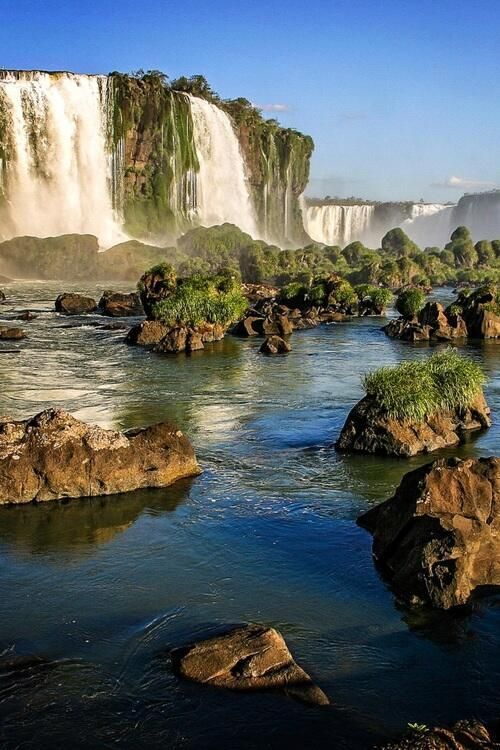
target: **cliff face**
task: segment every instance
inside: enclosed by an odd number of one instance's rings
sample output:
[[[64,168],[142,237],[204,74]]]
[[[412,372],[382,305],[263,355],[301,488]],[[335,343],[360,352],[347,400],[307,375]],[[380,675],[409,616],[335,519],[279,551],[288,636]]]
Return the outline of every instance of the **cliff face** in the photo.
[[[113,188],[115,206],[123,212],[126,230],[134,236],[174,236],[196,223],[196,213],[199,187],[197,177],[199,166],[194,127],[188,92],[205,98],[229,116],[239,142],[250,193],[251,202],[260,236],[268,241],[281,245],[299,244],[306,239],[299,199],[307,184],[310,158],[314,146],[311,138],[291,129],[281,128],[276,121],[263,119],[260,113],[245,99],[222,101],[208,89],[208,93],[187,87],[181,91],[167,85],[159,74],[148,74],[138,78],[112,73],[113,122],[110,136],[113,144],[114,175]]]

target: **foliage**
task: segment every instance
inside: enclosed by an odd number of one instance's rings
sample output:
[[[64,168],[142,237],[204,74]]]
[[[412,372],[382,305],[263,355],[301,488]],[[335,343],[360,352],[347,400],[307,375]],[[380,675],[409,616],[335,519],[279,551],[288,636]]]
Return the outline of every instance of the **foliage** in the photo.
[[[365,376],[363,382],[367,395],[375,401],[388,416],[401,420],[422,421],[427,417],[442,409],[451,410],[468,406],[480,392],[485,379],[482,369],[475,361],[462,356],[452,349],[435,354],[423,361],[405,361],[394,367],[384,367]]]
[[[382,250],[387,253],[397,258],[404,257],[408,257],[416,254],[420,252],[418,247],[405,233],[401,228],[397,227],[388,231],[382,239]]]
[[[193,275],[189,278],[178,280],[176,288],[169,296],[157,303],[154,309],[154,317],[170,325],[178,324],[192,326],[199,325],[205,322],[227,325],[240,319],[249,305],[242,292],[240,283],[228,274],[220,274],[216,276]]]
[[[425,303],[425,293],[420,289],[416,287],[404,290],[397,297],[395,305],[396,310],[405,318],[411,318],[417,315],[423,307]]]

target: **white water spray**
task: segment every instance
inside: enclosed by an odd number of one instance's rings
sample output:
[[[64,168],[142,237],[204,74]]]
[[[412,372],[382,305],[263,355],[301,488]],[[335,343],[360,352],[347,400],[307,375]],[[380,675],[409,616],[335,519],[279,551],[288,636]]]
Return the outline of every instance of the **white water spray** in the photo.
[[[193,120],[195,145],[199,164],[199,171],[197,175],[197,204],[196,213],[198,222],[204,226],[210,226],[227,222],[235,224],[254,238],[259,235],[243,158],[239,144],[229,116],[219,108],[203,99],[190,96],[191,109]]]
[[[6,113],[13,159],[7,161],[7,209],[6,226],[0,227],[0,233],[5,238],[22,235],[47,236],[69,233],[88,233],[96,235],[103,246],[108,246],[125,238],[113,209],[111,195],[112,182],[111,163],[107,146],[108,79],[103,76],[76,75],[65,73],[54,75],[38,72],[27,72],[16,74],[6,74],[0,78],[0,103]]]

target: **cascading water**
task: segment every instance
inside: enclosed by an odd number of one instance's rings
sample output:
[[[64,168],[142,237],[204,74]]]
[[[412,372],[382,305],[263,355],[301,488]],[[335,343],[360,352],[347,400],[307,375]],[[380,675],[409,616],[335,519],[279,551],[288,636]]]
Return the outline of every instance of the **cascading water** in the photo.
[[[451,232],[457,224],[453,224],[455,217],[455,206],[439,204],[378,203],[370,204],[341,205],[337,204],[309,205],[303,210],[305,228],[310,237],[316,241],[329,245],[337,245],[344,247],[352,241],[358,240],[372,247],[379,247],[382,237],[392,228],[399,226],[418,244],[423,247],[430,245],[443,246],[448,240]]]
[[[362,240],[368,229],[376,206],[367,204],[360,205],[334,205],[310,206],[304,211],[305,229],[313,240],[329,245],[338,245],[343,247],[355,240]]]
[[[49,236],[67,233],[88,233],[97,235],[102,245],[108,246],[125,237],[113,209],[112,194],[114,176],[108,146],[108,79],[104,76],[75,75],[70,73],[52,74],[37,72],[0,73],[0,112],[3,116],[4,148],[8,155],[4,165],[5,199],[0,222],[0,237],[6,238],[21,235]]]
[[[190,96],[191,109],[194,129],[194,137],[199,165],[196,194],[197,198],[196,215],[198,222],[204,226],[210,226],[227,222],[236,224],[244,231],[256,238],[259,234],[248,183],[245,172],[245,166],[239,143],[228,115],[219,108],[203,99]]]

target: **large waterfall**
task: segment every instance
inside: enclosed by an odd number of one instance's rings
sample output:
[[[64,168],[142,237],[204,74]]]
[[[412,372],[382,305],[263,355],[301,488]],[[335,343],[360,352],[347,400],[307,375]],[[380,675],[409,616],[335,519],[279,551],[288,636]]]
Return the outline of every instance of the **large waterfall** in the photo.
[[[375,207],[369,204],[347,205],[328,204],[320,206],[309,206],[305,212],[305,227],[307,232],[314,240],[330,245],[339,245],[343,248],[352,241],[362,239],[369,229]]]
[[[305,207],[304,214],[305,228],[310,237],[316,241],[329,245],[337,245],[344,247],[352,241],[358,240],[372,247],[380,246],[381,239],[388,230],[400,225],[416,243],[423,245],[443,245],[449,238],[453,207],[442,204],[402,203],[319,204],[314,203]]]
[[[259,236],[243,158],[238,140],[228,115],[219,108],[203,99],[191,96],[190,100],[194,131],[194,138],[199,165],[199,170],[197,174],[196,207],[195,212],[199,223],[204,226],[210,226],[227,222],[236,224],[244,231],[255,237]]]
[[[110,187],[111,171],[108,147],[108,79],[103,76],[74,75],[69,73],[49,74],[38,72],[0,73],[0,113],[4,131],[4,163],[0,164],[5,194],[4,206],[0,211],[0,236],[7,237],[19,235],[49,236],[67,233],[89,233],[97,235],[103,245],[109,245],[124,236],[113,210]]]

